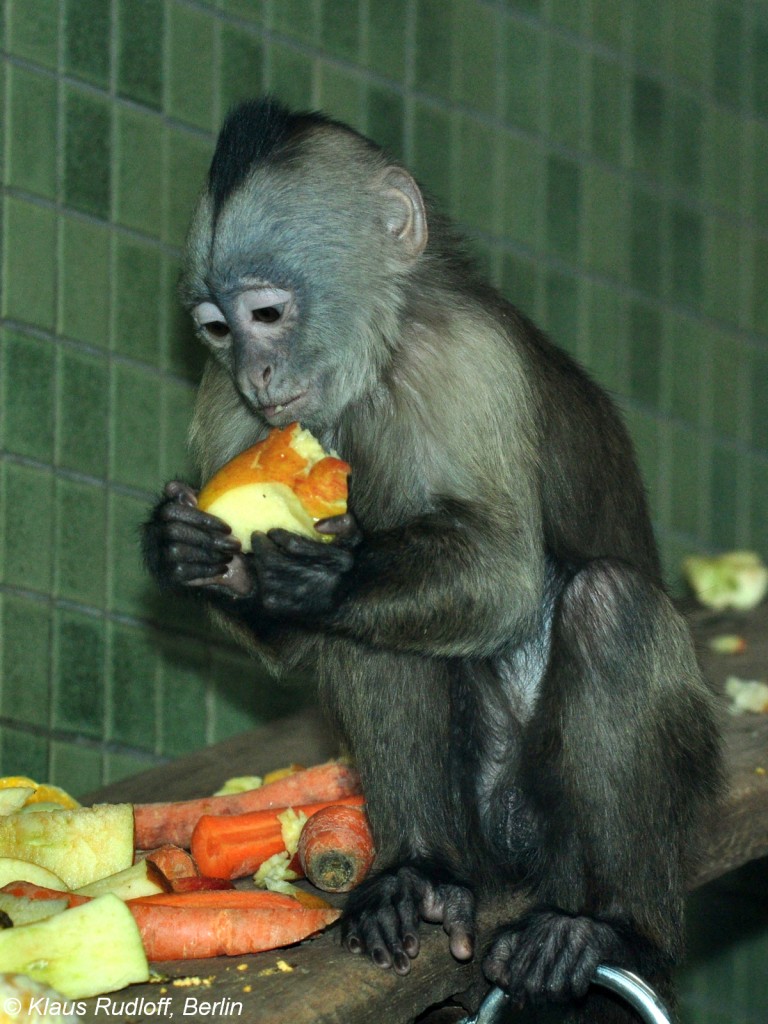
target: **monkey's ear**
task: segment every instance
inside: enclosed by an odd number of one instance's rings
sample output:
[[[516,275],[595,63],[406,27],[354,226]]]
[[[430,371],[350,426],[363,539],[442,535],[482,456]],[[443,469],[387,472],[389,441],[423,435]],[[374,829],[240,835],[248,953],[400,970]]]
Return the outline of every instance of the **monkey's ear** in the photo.
[[[426,247],[428,236],[427,218],[421,191],[412,177],[404,169],[393,167],[388,169],[382,181],[382,193],[387,201],[385,216],[385,226],[389,234],[401,244],[406,254],[412,258],[417,257]]]

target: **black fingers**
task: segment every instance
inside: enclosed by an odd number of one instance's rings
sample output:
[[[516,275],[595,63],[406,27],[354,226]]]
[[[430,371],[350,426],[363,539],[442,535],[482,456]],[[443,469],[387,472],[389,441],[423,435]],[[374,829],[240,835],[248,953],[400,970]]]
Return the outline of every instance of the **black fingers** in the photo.
[[[506,989],[515,1004],[546,1001],[561,1003],[582,999],[586,995],[599,962],[625,962],[628,952],[618,931],[608,924],[585,916],[565,914],[556,910],[533,911],[498,937],[483,964],[487,978]]]
[[[419,950],[419,919],[442,923],[444,929],[449,936],[451,952],[459,959],[471,958],[474,941],[474,900],[470,891],[463,886],[446,883],[434,884],[420,871],[411,867],[403,867],[368,880],[350,895],[342,925],[342,938],[350,952],[368,955],[377,966],[394,969],[399,974],[406,974]]]

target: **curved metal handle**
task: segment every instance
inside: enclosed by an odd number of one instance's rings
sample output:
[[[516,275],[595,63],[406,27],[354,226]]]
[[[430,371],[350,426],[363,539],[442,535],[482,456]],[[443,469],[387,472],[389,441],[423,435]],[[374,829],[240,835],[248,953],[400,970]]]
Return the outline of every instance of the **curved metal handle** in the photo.
[[[595,972],[593,982],[622,996],[639,1015],[644,1024],[672,1024],[669,1013],[660,997],[642,978],[627,970],[599,964]],[[508,997],[506,992],[498,987],[493,987],[487,994],[475,1016],[465,1018],[458,1024],[492,1024]]]
[[[646,1024],[671,1024],[671,1018],[665,1005],[658,995],[642,978],[627,970],[600,964],[595,971],[594,982],[622,996],[635,1009]]]

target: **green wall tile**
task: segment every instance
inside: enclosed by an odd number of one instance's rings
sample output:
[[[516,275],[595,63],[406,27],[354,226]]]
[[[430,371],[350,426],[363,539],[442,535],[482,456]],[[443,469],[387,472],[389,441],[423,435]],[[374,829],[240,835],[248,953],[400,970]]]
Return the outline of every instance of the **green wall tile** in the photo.
[[[700,493],[701,487],[701,472],[698,460],[691,455],[697,448],[695,435],[689,430],[671,427],[671,458],[672,462],[670,503],[671,507],[671,528],[695,537],[699,531],[699,511],[701,507]]]
[[[393,79],[403,79],[405,72],[406,29],[407,21],[408,0],[377,0],[377,2],[369,5],[368,12],[366,65],[375,71]]]
[[[768,240],[758,238],[754,240],[752,251],[752,265],[757,268],[755,282],[752,290],[751,313],[751,321],[756,331],[768,336],[768,288],[764,287],[764,283],[758,269],[768,267]]]
[[[712,543],[720,550],[734,549],[738,544],[738,509],[740,489],[739,482],[739,458],[733,450],[717,444],[713,449],[712,474],[710,484],[710,502],[712,511],[711,534]]]
[[[741,317],[741,276],[743,271],[741,255],[741,232],[728,221],[710,217],[704,224],[704,247],[703,268],[704,310],[715,318],[738,324]]]
[[[517,255],[513,253],[503,253],[500,287],[504,294],[518,307],[530,317],[535,315],[537,303],[537,269],[534,261]]]
[[[182,129],[166,128],[169,157],[167,164],[166,179],[163,186],[166,198],[163,239],[178,247],[184,241],[197,197],[204,184],[214,147],[210,141],[189,134]]]
[[[160,364],[162,301],[162,258],[157,248],[149,244],[126,237],[117,237],[116,242],[116,275],[113,283],[115,294],[115,309],[113,347],[115,351],[147,362],[156,366]]]
[[[5,200],[4,223],[2,316],[51,330],[55,322],[55,259],[56,219],[52,211],[21,200],[9,198]]]
[[[670,70],[687,82],[699,88],[706,86],[710,79],[712,44],[712,0],[675,0],[674,4],[669,5],[668,11],[671,21],[669,28],[670,36],[666,52],[670,61]]]
[[[748,360],[748,355],[742,342],[725,333],[712,331],[708,340],[712,354],[712,376],[711,387],[712,421],[715,432],[722,438],[746,438],[749,433],[749,411],[742,386],[742,371]]]
[[[163,126],[156,114],[121,107],[116,113],[117,121],[117,162],[115,172],[115,216],[119,223],[154,236],[161,233],[164,195],[163,182]]]
[[[663,169],[666,104],[666,88],[658,81],[637,73],[632,80],[631,110],[633,141],[633,160],[635,168],[642,173],[654,177],[659,177]]]
[[[4,385],[0,415],[2,422],[2,449],[45,462],[52,462],[54,451],[55,374],[55,350],[50,341],[7,332],[3,340],[2,379],[0,386]]]
[[[211,677],[215,701],[212,738],[214,742],[235,735],[253,727],[257,720],[256,709],[259,702],[269,701],[270,695],[263,686],[260,693],[255,683],[253,663],[248,663],[240,656],[217,649],[213,654],[211,668]]]
[[[546,237],[548,245],[554,253],[565,258],[575,258],[578,254],[580,239],[581,197],[581,170],[578,164],[567,158],[551,154],[547,159],[546,172]]]
[[[626,179],[597,164],[587,166],[583,177],[586,231],[584,242],[584,257],[588,266],[598,272],[616,280],[625,280],[628,272],[629,201]]]
[[[101,751],[83,744],[59,742],[51,742],[50,747],[50,761],[49,778],[51,782],[64,788],[77,799],[103,785],[103,760]]]
[[[538,131],[542,120],[542,113],[545,108],[543,92],[544,57],[543,33],[538,27],[510,18],[504,25],[503,44],[507,64],[506,85],[504,99],[504,112],[507,123],[532,132]]]
[[[751,123],[752,132],[751,159],[753,180],[752,185],[752,215],[759,229],[764,232],[768,232],[768,160],[764,157],[768,150],[768,127],[756,122]]]
[[[577,354],[579,319],[579,294],[578,283],[572,275],[553,270],[546,275],[546,313],[543,320],[543,325],[556,344],[568,351],[573,355]]]
[[[306,109],[312,106],[312,66],[302,55],[285,46],[274,44],[271,48],[271,64],[269,64],[268,89],[282,101],[295,108]]]
[[[109,348],[109,330],[111,291],[110,233],[104,226],[72,217],[63,217],[61,221],[62,229],[62,257],[60,265],[59,312],[59,329],[62,334],[104,349]]]
[[[757,117],[768,118],[768,7],[759,3],[752,10],[753,23],[751,29],[752,35],[750,51],[752,62],[751,80],[752,84],[752,106],[754,113]]]
[[[358,60],[360,55],[361,21],[361,6],[357,0],[321,0],[320,13],[320,41],[322,46],[335,56],[354,61]]]
[[[48,470],[6,462],[0,466],[4,469],[5,519],[1,535],[4,542],[3,577],[5,583],[28,591],[50,592],[53,578],[54,511],[52,474]]]
[[[110,6],[102,0],[66,0],[65,9],[65,69],[75,76],[100,86],[107,87],[109,83],[110,61]]]
[[[541,149],[527,140],[514,136],[509,136],[502,140],[502,180],[501,212],[504,233],[511,238],[535,249],[542,244],[543,224],[543,209],[545,198],[545,161]]]
[[[675,419],[684,421],[692,427],[702,424],[704,411],[702,405],[703,383],[705,379],[705,361],[707,357],[708,339],[701,325],[692,319],[680,316],[666,318],[664,327],[667,349],[674,353],[674,366],[670,383],[670,413]]]
[[[450,151],[452,130],[450,117],[441,110],[429,107],[425,104],[417,103],[415,109],[414,151],[412,165],[416,176],[428,186],[428,191],[437,197],[446,209],[451,195],[451,170]]]
[[[114,435],[110,473],[111,479],[130,486],[151,490],[156,486],[160,476],[160,448],[162,444],[160,410],[161,383],[156,374],[149,370],[128,364],[118,364],[113,367],[112,382],[114,397],[112,420]]]
[[[694,210],[682,207],[673,207],[671,214],[671,274],[670,287],[673,297],[679,301],[698,306],[702,297],[702,227],[700,215]]]
[[[632,193],[630,212],[630,280],[635,287],[649,294],[655,294],[661,290],[663,278],[662,239],[662,226],[663,212],[661,203],[654,193],[638,189]]]
[[[707,201],[716,206],[736,211],[740,206],[742,179],[742,125],[732,112],[712,106],[706,109],[703,119],[703,172],[704,195]]]
[[[598,54],[593,54],[591,66],[591,146],[596,156],[613,163],[621,163],[624,140],[630,138],[626,125],[629,106],[629,86],[625,69],[621,65]]]
[[[744,71],[743,50],[741,45],[744,29],[743,21],[744,13],[738,6],[728,2],[715,2],[713,12],[712,54],[713,66],[712,83],[715,99],[722,103],[737,107],[741,106]]]
[[[164,258],[162,262],[162,288],[160,296],[162,306],[161,325],[162,366],[172,372],[197,383],[200,378],[207,357],[205,348],[193,333],[191,317],[181,306],[178,296],[179,265],[177,260]]]
[[[158,639],[161,656],[159,668],[160,716],[160,748],[163,755],[176,756],[202,748],[208,741],[208,722],[210,659],[210,651],[207,645],[187,639],[181,639],[168,636]]]
[[[55,635],[57,666],[53,699],[53,724],[58,728],[97,738],[104,735],[105,693],[103,682],[105,670],[105,648],[104,625],[99,618],[63,609],[56,612]]]
[[[57,93],[56,80],[51,76],[11,65],[9,69],[8,97],[10,108],[6,138],[7,170],[7,183],[17,188],[30,191],[52,199],[56,193]]]
[[[618,395],[627,391],[627,351],[628,343],[626,335],[628,319],[626,299],[612,287],[593,282],[588,290],[588,335],[592,340],[588,363],[589,369],[602,384]]]
[[[0,772],[5,775],[22,774],[37,780],[47,779],[49,760],[49,745],[47,739],[33,734],[21,727],[17,728],[6,724],[0,737]]]
[[[548,98],[548,130],[555,140],[571,148],[582,147],[585,137],[585,94],[581,85],[585,59],[583,51],[571,42],[553,36],[550,40],[547,90]]]
[[[114,682],[115,696],[110,712],[110,739],[136,748],[156,752],[158,747],[158,717],[157,674],[158,650],[151,633],[134,627],[113,625],[111,631],[110,658],[110,675]]]
[[[160,759],[145,753],[119,753],[107,752],[104,759],[104,784],[108,784],[137,774],[160,763]]]
[[[488,115],[492,115],[497,111],[498,81],[499,77],[497,55],[500,39],[500,17],[497,9],[468,0],[461,0],[454,5],[456,19],[453,30],[460,43],[456,50],[455,61],[453,72],[452,95],[455,100]]]
[[[50,708],[51,643],[50,636],[50,608],[43,602],[8,595],[4,597],[2,605],[2,623],[3,633],[0,713],[8,719],[44,727],[48,725]]]
[[[94,95],[71,87],[66,93],[65,100],[66,126],[64,196],[67,204],[79,210],[107,220],[110,212],[110,166],[111,152],[110,129],[111,110],[108,102]]]
[[[367,133],[396,159],[402,159],[404,150],[404,132],[405,108],[402,95],[392,90],[372,84],[367,91]]]
[[[108,368],[104,359],[66,349],[61,356],[58,437],[58,460],[61,465],[97,477],[105,477],[108,466],[108,447],[109,383]]]
[[[168,36],[170,59],[166,93],[166,109],[171,116],[204,129],[212,129],[214,117],[214,100],[213,95],[215,75],[213,22],[208,14],[174,1],[169,7]]]
[[[497,149],[496,139],[497,133],[469,118],[461,118],[457,124],[459,169],[459,175],[454,192],[454,214],[470,229],[497,234],[499,224],[494,206],[494,167]]]
[[[605,2],[605,0],[589,0],[590,6],[590,34],[594,36],[597,41],[619,52],[623,49],[627,22],[625,18],[626,9],[624,2]]]
[[[118,0],[119,23],[118,40],[118,89],[120,94],[157,109],[161,109],[163,97],[163,54],[165,31],[164,0]]]
[[[656,309],[634,302],[630,310],[629,331],[629,384],[631,396],[638,401],[651,407],[658,408],[661,402],[662,348],[661,343],[662,333],[659,315]]]
[[[55,498],[57,511],[55,545],[55,591],[58,596],[99,609],[104,607],[106,598],[106,534],[107,530],[106,507],[106,492],[104,487],[65,479],[57,479]]]
[[[58,61],[58,31],[61,6],[58,0],[7,0],[9,24],[8,42],[10,50],[16,55],[52,68],[56,68]]]
[[[439,0],[416,0],[416,34],[415,83],[417,88],[440,96],[446,96],[450,93],[453,59],[453,29],[454,7]]]
[[[277,32],[301,40],[306,43],[316,43],[319,35],[320,5],[320,0],[281,0],[281,2],[272,5],[272,29]],[[249,5],[252,12],[258,5],[251,0],[238,0],[241,6]]]
[[[632,50],[636,57],[643,62],[661,68],[664,63],[667,28],[668,5],[665,0],[634,0],[627,11],[632,20]]]
[[[228,110],[237,102],[260,95],[263,91],[264,55],[263,43],[258,38],[247,33],[239,26],[221,25],[221,52],[219,82],[219,108],[217,122],[221,121]]]
[[[327,113],[359,130],[365,126],[366,96],[366,86],[357,73],[345,67],[343,68],[329,64],[321,66],[318,70],[318,107]],[[375,138],[373,128],[369,126],[366,133]]]
[[[702,106],[698,99],[684,94],[677,94],[672,97],[671,110],[671,172],[673,182],[681,188],[691,189],[699,187],[701,179],[702,149]]]
[[[189,384],[171,379],[165,379],[162,386],[162,431],[163,443],[160,452],[160,465],[157,479],[152,483],[152,490],[156,489],[159,483],[171,479],[193,480],[196,475],[193,470],[191,457],[187,448],[187,435],[192,416],[196,390]]]
[[[110,553],[108,585],[109,589],[108,608],[114,612],[139,618],[151,618],[157,602],[157,590],[143,564],[140,543],[140,527],[149,517],[153,500],[149,498],[143,499],[112,491],[108,496],[109,548]],[[155,489],[158,496],[164,481],[158,480]]]

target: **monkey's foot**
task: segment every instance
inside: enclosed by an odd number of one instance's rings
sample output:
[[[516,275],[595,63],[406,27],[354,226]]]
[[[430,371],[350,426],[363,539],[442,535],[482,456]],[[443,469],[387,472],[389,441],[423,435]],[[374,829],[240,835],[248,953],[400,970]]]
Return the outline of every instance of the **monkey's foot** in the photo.
[[[410,865],[376,875],[365,881],[350,894],[342,924],[342,940],[352,953],[369,955],[374,963],[383,968],[393,968],[399,974],[409,973],[411,959],[417,956],[419,949],[419,920],[441,924],[448,936],[451,953],[459,960],[470,959],[473,953],[475,904],[472,892],[464,886],[450,881],[432,881],[420,870]]]
[[[484,971],[489,980],[505,988],[514,1003],[570,1002],[585,997],[598,963],[621,961],[626,953],[626,944],[616,929],[610,925],[587,916],[569,915],[562,911],[546,909],[531,912],[502,933],[496,940],[484,961]]]

